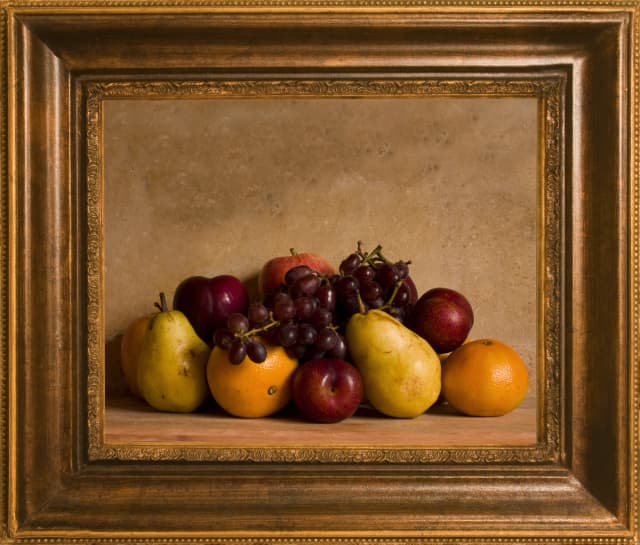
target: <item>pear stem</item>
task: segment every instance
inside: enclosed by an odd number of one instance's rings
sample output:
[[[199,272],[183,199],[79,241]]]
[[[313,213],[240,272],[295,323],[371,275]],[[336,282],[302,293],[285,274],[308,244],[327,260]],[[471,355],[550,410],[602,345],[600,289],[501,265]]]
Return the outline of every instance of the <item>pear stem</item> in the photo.
[[[169,310],[165,293],[164,292],[160,292],[159,297],[160,295],[160,303],[156,302],[154,306],[159,309],[160,312],[168,312]]]

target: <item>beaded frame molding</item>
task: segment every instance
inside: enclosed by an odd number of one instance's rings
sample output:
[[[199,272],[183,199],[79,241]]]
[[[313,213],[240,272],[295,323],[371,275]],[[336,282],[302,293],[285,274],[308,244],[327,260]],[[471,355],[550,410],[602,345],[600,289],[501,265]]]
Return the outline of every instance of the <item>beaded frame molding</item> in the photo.
[[[501,543],[640,544],[639,485],[640,221],[638,96],[640,4],[616,1],[285,1],[0,1],[0,111],[2,247],[0,369],[0,543],[319,543]],[[105,442],[105,374],[103,295],[103,101],[120,98],[207,99],[274,97],[532,97],[538,100],[540,140],[538,306],[538,443],[526,447],[432,448],[324,447],[248,448],[237,445],[113,445]]]

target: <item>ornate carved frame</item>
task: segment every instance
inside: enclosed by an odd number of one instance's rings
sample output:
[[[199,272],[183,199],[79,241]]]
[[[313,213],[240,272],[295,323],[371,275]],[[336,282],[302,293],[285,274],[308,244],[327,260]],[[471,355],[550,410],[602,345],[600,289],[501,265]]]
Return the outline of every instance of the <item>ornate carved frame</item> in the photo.
[[[26,1],[0,2],[2,190],[2,341],[0,465],[2,481],[0,542],[237,542],[432,542],[638,543],[638,442],[639,240],[638,8],[634,2],[559,2],[549,6],[530,2],[367,2],[356,5],[332,1],[246,2]],[[540,113],[538,364],[538,443],[527,447],[427,448],[326,448],[246,448],[241,445],[112,445],[104,443],[104,318],[102,312],[102,105],[105,100],[132,97],[224,99],[242,97],[490,96],[536,96]]]

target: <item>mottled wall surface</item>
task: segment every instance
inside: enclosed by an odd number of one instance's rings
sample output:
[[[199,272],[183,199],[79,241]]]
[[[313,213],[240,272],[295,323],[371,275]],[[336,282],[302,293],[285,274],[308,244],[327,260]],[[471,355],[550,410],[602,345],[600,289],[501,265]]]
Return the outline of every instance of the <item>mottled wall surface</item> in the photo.
[[[525,98],[452,98],[368,99],[293,99],[117,100],[104,103],[106,338],[117,336],[134,317],[151,311],[161,289],[171,298],[178,283],[189,275],[233,274],[252,283],[262,264],[273,256],[287,254],[290,248],[321,253],[337,265],[362,240],[368,249],[380,242],[389,258],[412,259],[411,271],[420,292],[439,285],[461,290],[470,300],[477,316],[471,337],[492,336],[517,348],[529,366],[535,366],[538,128],[536,99]]]

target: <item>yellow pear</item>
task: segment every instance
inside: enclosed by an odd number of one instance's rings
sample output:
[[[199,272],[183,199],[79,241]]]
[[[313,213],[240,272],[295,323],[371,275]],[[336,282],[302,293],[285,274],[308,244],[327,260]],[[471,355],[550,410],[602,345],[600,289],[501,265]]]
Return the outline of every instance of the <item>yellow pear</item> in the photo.
[[[206,366],[211,349],[195,332],[185,315],[181,311],[168,311],[165,296],[161,294],[161,311],[150,319],[144,337],[139,357],[137,373],[137,382],[144,399],[157,410],[173,412],[192,412],[202,404],[208,394],[208,387],[206,379]]]
[[[376,309],[352,315],[346,327],[346,340],[352,361],[360,372],[363,380],[365,396],[371,405],[385,415],[401,418],[415,418],[423,413],[437,401],[441,387],[441,366],[439,357],[427,342],[383,310]]]

